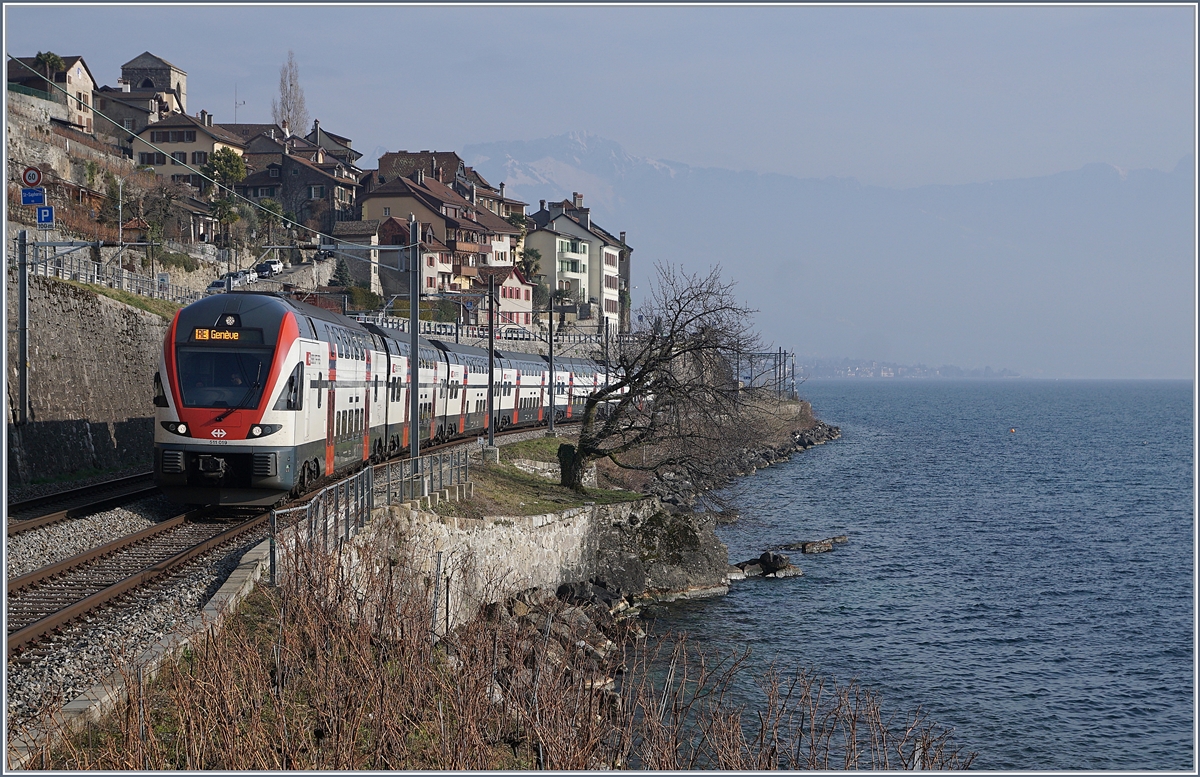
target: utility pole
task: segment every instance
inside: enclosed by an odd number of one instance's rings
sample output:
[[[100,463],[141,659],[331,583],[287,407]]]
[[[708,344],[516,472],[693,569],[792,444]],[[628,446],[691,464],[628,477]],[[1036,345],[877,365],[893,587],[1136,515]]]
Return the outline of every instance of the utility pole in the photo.
[[[549,301],[549,412],[547,436],[553,437],[557,436],[555,430],[555,412],[556,395],[554,348],[554,290],[552,290]],[[555,285],[557,284],[555,271]]]
[[[28,395],[28,309],[29,303],[27,245],[27,230],[20,230],[18,234],[18,246],[19,318],[18,324],[19,340],[18,348],[19,400],[18,424],[23,425],[27,423]]]
[[[410,322],[409,320],[410,338],[410,458],[414,460],[418,459],[420,446],[419,441],[420,428],[419,423],[420,410],[419,389],[419,338],[418,334],[419,322],[419,226],[414,215],[409,213],[410,266],[409,279]]]
[[[495,321],[494,312],[495,274],[489,274],[488,283],[488,331],[489,347],[488,351],[489,379],[487,399],[488,421],[488,448],[495,448],[494,435],[494,429],[496,422],[494,391],[495,387],[495,338],[494,325]]]

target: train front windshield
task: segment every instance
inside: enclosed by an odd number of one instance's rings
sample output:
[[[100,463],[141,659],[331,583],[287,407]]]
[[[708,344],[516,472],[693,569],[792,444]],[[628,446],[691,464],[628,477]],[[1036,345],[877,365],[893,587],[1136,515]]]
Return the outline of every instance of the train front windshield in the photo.
[[[183,404],[188,407],[213,408],[240,408],[257,407],[266,384],[273,355],[273,349],[231,349],[209,346],[181,346],[177,348],[176,361]]]

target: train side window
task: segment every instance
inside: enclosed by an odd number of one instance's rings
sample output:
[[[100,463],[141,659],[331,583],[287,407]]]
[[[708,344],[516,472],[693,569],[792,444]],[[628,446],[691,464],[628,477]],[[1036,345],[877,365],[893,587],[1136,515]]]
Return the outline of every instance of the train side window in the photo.
[[[379,380],[378,375],[374,376],[373,397],[373,401],[378,402],[379,385]]]
[[[317,408],[321,408],[322,404],[323,382],[323,373],[319,371],[317,382]]]
[[[168,402],[161,379],[160,373],[156,372],[153,379],[154,393],[153,405],[157,407],[168,407]]]

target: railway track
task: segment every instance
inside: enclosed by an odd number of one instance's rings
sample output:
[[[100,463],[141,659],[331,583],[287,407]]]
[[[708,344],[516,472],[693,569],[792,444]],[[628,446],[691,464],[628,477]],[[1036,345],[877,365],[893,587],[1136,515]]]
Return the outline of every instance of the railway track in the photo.
[[[7,611],[8,615],[7,649],[10,657],[83,615],[143,586],[211,550],[266,525],[269,512],[234,524],[206,521],[213,511],[204,509],[182,515],[63,561],[12,579],[8,583]]]
[[[6,533],[9,537],[71,518],[91,514],[133,500],[155,494],[158,490],[153,481],[153,473],[149,472],[23,501],[11,503],[7,506],[6,519]]]

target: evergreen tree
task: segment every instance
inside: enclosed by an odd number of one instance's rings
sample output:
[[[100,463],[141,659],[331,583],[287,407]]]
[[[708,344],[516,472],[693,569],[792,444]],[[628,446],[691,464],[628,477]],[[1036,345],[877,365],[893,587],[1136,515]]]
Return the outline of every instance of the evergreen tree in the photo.
[[[354,284],[347,264],[345,258],[339,257],[336,262],[335,271],[330,281],[331,286],[350,287]]]

